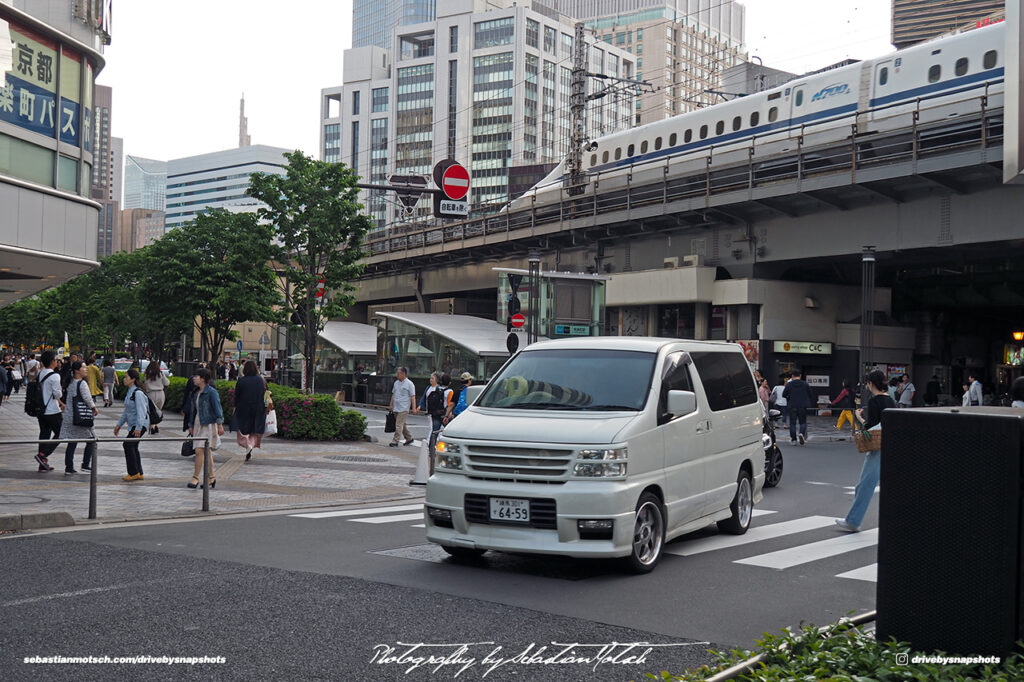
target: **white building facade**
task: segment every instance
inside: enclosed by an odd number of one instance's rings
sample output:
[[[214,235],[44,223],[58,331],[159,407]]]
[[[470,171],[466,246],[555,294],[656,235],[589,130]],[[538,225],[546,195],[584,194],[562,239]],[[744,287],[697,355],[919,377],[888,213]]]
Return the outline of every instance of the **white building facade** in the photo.
[[[322,90],[321,153],[324,160],[352,165],[367,183],[384,184],[391,175],[429,177],[435,163],[450,157],[468,167],[471,178],[470,208],[477,211],[497,210],[510,199],[510,171],[528,166],[539,178],[565,157],[569,147],[574,21],[539,4],[493,0],[455,0],[438,4],[436,21],[399,27],[393,32],[391,50],[372,46],[345,51],[344,85]],[[588,104],[587,129],[592,137],[632,126],[635,97],[604,97]],[[636,76],[635,58],[624,49],[601,43],[589,35],[588,70],[632,80]],[[362,201],[378,229],[395,222],[400,212],[393,195],[375,190],[365,190]],[[431,214],[431,199],[424,195],[417,208],[418,217]],[[591,92],[600,87],[591,79],[588,86]]]
[[[254,211],[262,204],[246,194],[250,175],[255,172],[284,174],[288,165],[283,155],[290,150],[263,145],[254,145],[167,161],[166,210],[165,224],[168,231],[193,220],[200,213],[208,209],[221,208],[237,212]]]

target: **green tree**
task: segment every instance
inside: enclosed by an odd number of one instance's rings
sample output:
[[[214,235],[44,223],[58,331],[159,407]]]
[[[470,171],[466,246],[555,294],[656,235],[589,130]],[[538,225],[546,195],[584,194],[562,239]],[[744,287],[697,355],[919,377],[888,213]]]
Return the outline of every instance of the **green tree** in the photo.
[[[279,272],[283,276],[287,302],[285,313],[301,327],[306,370],[306,390],[311,389],[317,336],[328,319],[346,316],[348,307],[354,303],[352,280],[360,274],[363,240],[370,227],[370,219],[361,213],[356,184],[360,176],[345,165],[314,160],[298,150],[284,155],[288,161],[287,173],[283,175],[253,173],[247,194],[267,204],[258,215],[272,223],[282,251]],[[320,306],[316,294],[322,278],[326,294]]]
[[[194,221],[172,231],[145,249],[144,271],[141,284],[150,325],[175,324],[186,318],[198,331],[204,344],[204,359],[208,360],[219,355],[226,340],[232,337],[231,326],[246,321],[275,323],[281,321],[280,298],[275,274],[270,266],[277,252],[272,240],[274,230],[251,213],[233,213],[220,209],[200,214]]]

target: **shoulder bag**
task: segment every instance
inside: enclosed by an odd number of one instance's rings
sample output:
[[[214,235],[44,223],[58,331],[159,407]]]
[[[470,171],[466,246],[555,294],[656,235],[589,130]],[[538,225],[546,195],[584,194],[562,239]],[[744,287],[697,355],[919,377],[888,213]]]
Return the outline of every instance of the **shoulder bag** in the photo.
[[[81,387],[83,380],[79,380],[75,385],[75,394],[72,399],[72,409],[73,425],[83,427],[92,428],[94,425],[94,417],[91,409],[83,398],[81,398]]]

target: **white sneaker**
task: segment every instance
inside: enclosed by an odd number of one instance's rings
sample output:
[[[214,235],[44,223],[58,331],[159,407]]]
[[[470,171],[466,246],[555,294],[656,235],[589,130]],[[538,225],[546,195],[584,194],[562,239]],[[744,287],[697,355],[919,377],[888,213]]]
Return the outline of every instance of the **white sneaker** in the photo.
[[[835,523],[838,527],[838,528],[844,532],[856,533],[860,530],[859,526],[856,526],[849,523],[844,519],[836,519]]]
[[[802,445],[805,443],[805,439],[803,434],[801,434],[798,436],[799,440],[799,444]]]

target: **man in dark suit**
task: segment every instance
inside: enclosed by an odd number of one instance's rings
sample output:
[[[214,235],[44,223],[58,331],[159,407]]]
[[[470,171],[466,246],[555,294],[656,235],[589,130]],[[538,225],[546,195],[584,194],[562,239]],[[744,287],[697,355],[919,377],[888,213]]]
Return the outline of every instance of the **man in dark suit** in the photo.
[[[786,384],[783,394],[787,401],[787,406],[790,419],[789,425],[792,444],[797,442],[797,422],[799,419],[799,444],[804,444],[806,440],[807,426],[807,411],[814,403],[809,385],[802,378],[802,370],[794,370],[791,374],[791,380]]]

